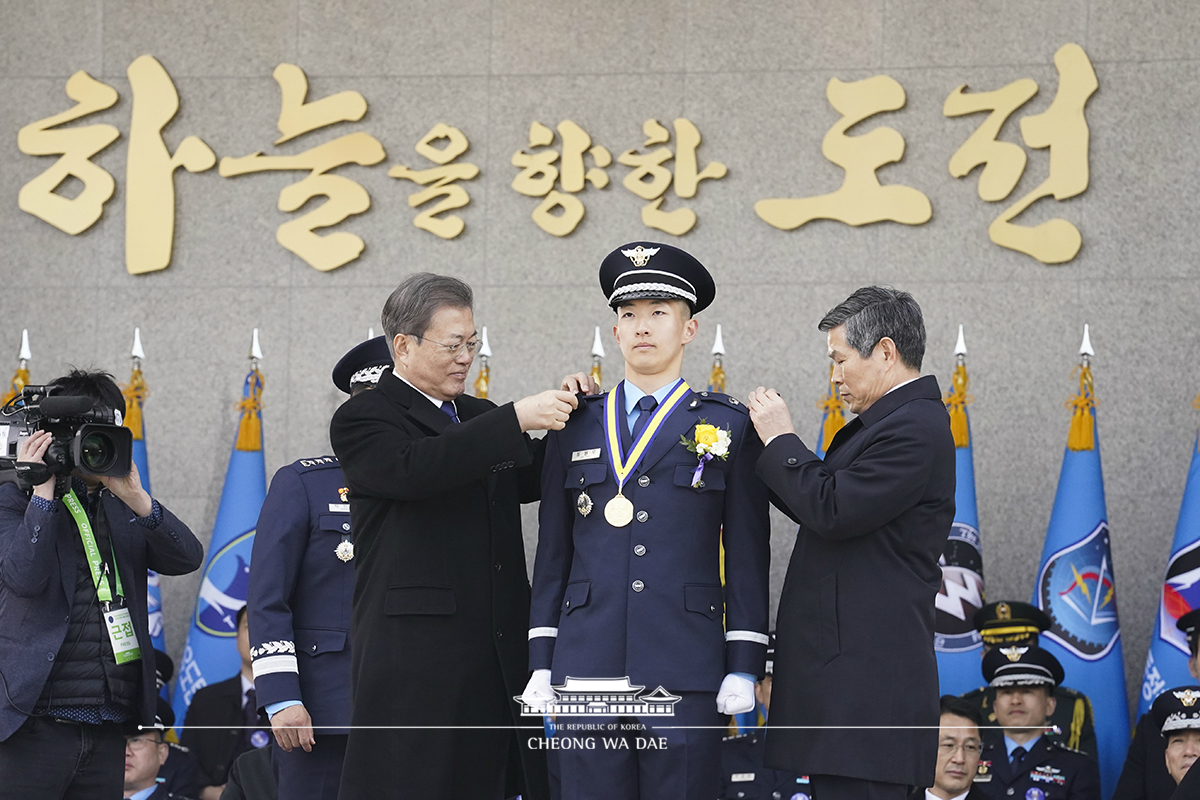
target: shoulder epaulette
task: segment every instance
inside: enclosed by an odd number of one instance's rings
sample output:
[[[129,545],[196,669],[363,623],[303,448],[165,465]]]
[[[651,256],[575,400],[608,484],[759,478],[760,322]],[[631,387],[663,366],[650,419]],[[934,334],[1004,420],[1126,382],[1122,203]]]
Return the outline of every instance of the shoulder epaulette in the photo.
[[[1048,743],[1050,747],[1082,755],[1088,758],[1088,754],[1083,751],[1070,747],[1058,740],[1048,739]]]
[[[1055,688],[1064,695],[1076,698],[1081,698],[1085,696],[1083,693],[1076,689],[1066,686],[1060,685]]]
[[[723,737],[723,741],[732,741],[741,740],[746,738],[750,736],[748,732],[734,735]]]
[[[745,404],[733,396],[722,393],[703,390],[705,391],[694,392],[695,396],[693,403],[697,397],[701,401],[716,402],[732,408],[747,415],[749,412]]]
[[[333,468],[340,467],[338,459],[334,456],[322,456],[312,458],[300,459],[292,463],[299,471],[304,472],[312,470]]]

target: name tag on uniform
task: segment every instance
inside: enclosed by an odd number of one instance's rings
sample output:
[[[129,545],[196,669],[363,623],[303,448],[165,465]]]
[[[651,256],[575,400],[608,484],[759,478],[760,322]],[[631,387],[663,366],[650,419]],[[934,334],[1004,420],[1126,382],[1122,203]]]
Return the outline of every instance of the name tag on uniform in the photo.
[[[731,782],[752,782],[755,778],[755,773],[751,772],[749,773],[733,773],[731,777]]]
[[[599,458],[601,451],[599,447],[594,449],[577,451],[572,452],[572,462]]]
[[[348,503],[331,503],[327,505],[330,512],[349,513],[350,511],[350,507]]]

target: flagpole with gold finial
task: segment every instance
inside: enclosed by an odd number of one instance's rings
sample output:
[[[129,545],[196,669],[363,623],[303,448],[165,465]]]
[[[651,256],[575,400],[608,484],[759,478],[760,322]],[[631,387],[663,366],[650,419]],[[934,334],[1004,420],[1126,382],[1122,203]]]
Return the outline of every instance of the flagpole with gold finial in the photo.
[[[21,393],[30,380],[28,368],[28,362],[32,359],[27,328],[22,330],[22,341],[18,357],[19,361],[18,368],[11,381],[9,389],[0,400],[1,406]]]
[[[955,348],[956,366],[951,379],[952,387],[943,400],[950,416],[951,429],[956,449],[970,447],[969,426],[965,406],[973,400],[966,392],[969,382],[965,362],[967,352],[963,330],[963,325],[959,324],[958,342]]]
[[[708,389],[712,392],[726,393],[726,376],[723,366],[723,356],[725,352],[722,335],[721,326],[718,322],[712,351],[713,363]]]
[[[254,327],[249,357],[250,361],[250,371],[246,378],[243,397],[237,404],[241,414],[235,449],[241,451],[260,451],[262,447],[261,412],[262,406],[261,397],[264,381],[259,368],[259,364],[263,357],[259,341],[259,329]]]
[[[601,338],[600,330],[599,326],[596,326],[592,351],[592,363],[590,375],[594,384],[594,391],[599,394],[602,390],[602,360],[605,356],[605,353]]]
[[[1079,375],[1080,385],[1079,394],[1067,401],[1067,407],[1072,408],[1073,412],[1068,439],[1068,449],[1072,451],[1094,450],[1095,444],[1095,419],[1093,411],[1097,404],[1094,395],[1094,383],[1090,365],[1091,360],[1095,355],[1090,339],[1089,325],[1085,323],[1083,337],[1079,353],[1080,357]]]
[[[817,406],[823,413],[822,428],[816,451],[819,456],[823,458],[835,435],[845,424],[843,404],[836,386],[833,382],[833,366],[831,363],[830,368],[827,394],[822,400],[818,401]]]
[[[131,375],[129,384],[122,387],[122,394],[125,400],[125,413],[123,423],[125,427],[131,430],[133,439],[137,441],[143,440],[144,430],[142,413],[144,401],[148,396],[149,391],[141,370],[141,365],[145,355],[140,336],[140,328],[136,326],[133,345],[131,352]]]
[[[479,373],[474,385],[476,398],[487,399],[490,380],[490,374],[489,361],[492,354],[488,340],[487,327],[483,325],[481,336],[481,344],[479,355],[481,360]]]

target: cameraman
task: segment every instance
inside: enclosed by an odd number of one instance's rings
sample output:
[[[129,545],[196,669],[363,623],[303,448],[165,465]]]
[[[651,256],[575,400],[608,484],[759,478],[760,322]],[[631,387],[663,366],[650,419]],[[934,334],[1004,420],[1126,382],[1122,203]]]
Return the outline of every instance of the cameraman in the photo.
[[[157,692],[147,616],[147,568],[166,574],[184,574],[200,568],[204,550],[188,527],[144,491],[135,466],[124,476],[53,475],[34,486],[32,498],[13,483],[0,484],[0,689],[0,799],[120,797],[124,787],[125,733],[139,725],[153,726]],[[109,374],[76,370],[52,382],[60,396],[87,396],[95,409],[125,409],[122,395]],[[53,436],[42,429],[20,442],[17,463],[42,465]]]

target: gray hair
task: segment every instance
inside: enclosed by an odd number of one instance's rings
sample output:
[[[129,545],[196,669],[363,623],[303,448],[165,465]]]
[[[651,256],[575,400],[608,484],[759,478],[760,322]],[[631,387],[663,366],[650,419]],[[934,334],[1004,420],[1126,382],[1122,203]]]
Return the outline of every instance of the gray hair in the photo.
[[[442,307],[473,309],[473,292],[469,285],[460,279],[425,272],[413,274],[403,280],[386,300],[381,316],[381,323],[388,340],[389,349],[397,334],[407,334],[422,338],[431,325],[434,314]]]
[[[844,324],[846,342],[864,358],[869,358],[877,345],[885,336],[895,342],[902,363],[916,370],[920,371],[926,344],[926,336],[921,309],[910,293],[886,287],[870,286],[858,289],[844,301],[829,311],[817,326],[820,331],[827,332]]]

